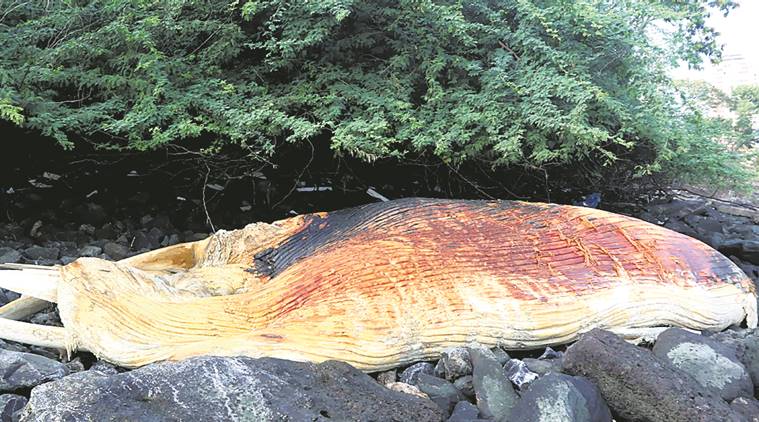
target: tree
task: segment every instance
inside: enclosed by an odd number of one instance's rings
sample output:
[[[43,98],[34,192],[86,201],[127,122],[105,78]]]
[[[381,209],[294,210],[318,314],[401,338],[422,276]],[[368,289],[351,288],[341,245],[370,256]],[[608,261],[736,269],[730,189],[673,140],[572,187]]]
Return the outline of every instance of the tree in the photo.
[[[54,138],[67,149],[86,141],[103,148],[147,150],[191,139],[203,139],[209,152],[234,144],[258,157],[271,156],[279,145],[328,139],[334,151],[370,160],[423,153],[454,166],[474,161],[493,167],[508,166],[545,167],[589,162],[595,168],[612,164],[628,166],[641,175],[669,171],[668,177],[723,183],[733,183],[745,162],[742,156],[713,147],[720,155],[683,174],[675,172],[710,139],[692,140],[707,133],[706,123],[680,109],[666,70],[680,59],[697,66],[704,58],[719,58],[714,29],[704,25],[709,12],[727,12],[736,6],[731,0],[477,0],[473,1],[413,0],[388,1],[326,0],[317,2],[247,1],[129,0],[73,1],[0,3],[0,117]],[[653,32],[664,42],[650,42]]]

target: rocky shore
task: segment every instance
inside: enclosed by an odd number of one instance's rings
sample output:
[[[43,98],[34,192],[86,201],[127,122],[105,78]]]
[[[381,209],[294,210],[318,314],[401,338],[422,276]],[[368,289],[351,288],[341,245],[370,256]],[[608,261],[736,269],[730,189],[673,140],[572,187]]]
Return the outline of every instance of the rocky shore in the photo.
[[[57,351],[0,341],[0,421],[116,420],[395,421],[612,421],[759,421],[759,332],[735,326],[722,333],[693,333],[675,328],[663,332],[653,344],[633,345],[604,330],[593,330],[568,347],[513,353],[472,344],[446,351],[440,359],[367,375],[342,362],[311,364],[269,359],[201,357],[175,363],[160,363],[129,371],[111,365],[83,352],[68,360]],[[73,208],[0,225],[0,263],[66,264],[84,255],[116,260],[163,246],[204,238],[209,233],[178,228],[170,216],[156,213],[113,219],[111,211],[91,201]],[[755,281],[759,280],[759,210],[701,198],[681,198],[670,201],[652,202],[633,215],[700,239],[730,257]],[[61,325],[53,305],[30,318],[34,324]],[[18,297],[14,293],[0,290],[0,306]]]

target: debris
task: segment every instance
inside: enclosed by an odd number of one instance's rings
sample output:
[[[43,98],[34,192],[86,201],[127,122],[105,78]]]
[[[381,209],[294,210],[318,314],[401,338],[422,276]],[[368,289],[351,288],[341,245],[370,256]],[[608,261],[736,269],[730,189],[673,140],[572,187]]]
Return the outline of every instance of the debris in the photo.
[[[373,187],[369,187],[366,192],[368,195],[374,198],[384,202],[388,202],[389,200],[388,198],[382,195],[376,191]]]
[[[93,191],[86,195],[87,200],[88,199],[95,195],[99,193],[98,190],[93,190]]]
[[[312,187],[300,187],[296,189],[296,191],[301,192],[314,192],[331,191],[334,189],[333,188],[329,186],[316,186]]]
[[[51,188],[54,186],[43,183],[38,182],[36,179],[29,179],[28,182],[33,186],[37,188]]]
[[[224,191],[225,188],[222,186],[218,184],[215,184],[211,183],[206,185],[208,188],[217,191]]]
[[[49,172],[44,172],[42,176],[44,178],[49,180],[56,181],[60,179],[61,177],[61,175]]]

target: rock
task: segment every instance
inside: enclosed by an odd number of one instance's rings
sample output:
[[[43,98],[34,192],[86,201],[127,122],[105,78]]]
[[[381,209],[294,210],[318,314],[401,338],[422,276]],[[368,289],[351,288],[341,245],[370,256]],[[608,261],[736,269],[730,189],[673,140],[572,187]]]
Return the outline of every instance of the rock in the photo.
[[[589,380],[581,377],[574,377],[562,374],[551,373],[532,383],[514,408],[511,417],[513,421],[528,422],[557,421],[588,422],[611,422],[611,413],[597,389]]]
[[[733,346],[737,357],[748,371],[756,390],[759,386],[759,330],[755,329],[753,330],[729,330],[713,335],[711,339]]]
[[[560,373],[561,369],[562,363],[560,359],[548,359],[544,360],[542,359],[526,358],[522,360],[529,370],[539,375],[544,375],[548,373],[553,372]]]
[[[664,225],[664,227],[677,232],[691,237],[698,238],[699,234],[688,225],[684,222],[679,220],[668,220]]]
[[[115,366],[107,362],[101,360],[97,360],[90,368],[89,371],[99,372],[103,375],[114,375],[118,373],[118,371]]]
[[[729,407],[717,393],[700,385],[695,379],[664,361],[657,358],[648,350],[629,344],[611,332],[598,329],[594,329],[580,337],[578,341],[568,349],[564,356],[563,369],[568,374],[587,377],[596,385],[609,406],[619,419],[683,422],[688,421],[740,421],[740,416]]]
[[[381,385],[385,385],[396,382],[397,378],[397,374],[395,369],[387,371],[378,374],[377,376],[377,380]]]
[[[147,236],[150,241],[150,245],[151,249],[158,248],[161,244],[161,239],[165,237],[163,230],[157,227],[153,227],[148,231]]]
[[[97,257],[103,252],[102,248],[94,245],[87,245],[79,249],[78,254],[83,257]]]
[[[420,391],[426,394],[443,412],[446,417],[450,414],[453,408],[463,397],[453,384],[441,378],[426,374],[420,374],[416,385]]]
[[[86,222],[83,224],[91,224],[96,226],[102,224],[107,218],[107,214],[104,208],[98,204],[92,203],[88,203],[84,205],[77,208],[77,216],[80,220]]]
[[[93,236],[97,230],[96,227],[90,224],[81,224],[78,229],[78,231],[84,234],[91,236]]]
[[[504,365],[511,359],[507,352],[500,348],[501,347],[496,347],[491,349],[491,351],[500,365],[502,366]]]
[[[60,259],[61,264],[63,265],[67,265],[75,261],[76,261],[77,258],[76,257],[66,256],[62,256]]]
[[[19,420],[21,412],[27,403],[27,399],[22,396],[10,394],[0,395],[0,421],[7,422],[15,422]]]
[[[42,311],[35,314],[30,318],[30,322],[33,324],[49,326],[62,326],[58,312],[56,308],[52,306],[50,306]]]
[[[57,420],[238,420],[264,421],[282,420],[305,421],[353,420],[440,421],[443,415],[432,401],[384,388],[367,375],[345,363],[332,361],[317,364],[294,362],[270,358],[254,359],[246,357],[225,358],[219,357],[197,357],[178,362],[153,364],[132,371],[109,376],[96,371],[87,371],[74,374],[62,380],[42,385],[32,390],[31,397],[21,416],[26,420],[45,420],[53,417]]]
[[[5,247],[1,247],[0,250],[0,264],[17,263],[21,260],[22,256],[19,252],[13,249]]]
[[[744,417],[746,421],[753,422],[759,422],[759,400],[752,397],[738,397],[730,403],[731,408]]]
[[[454,347],[446,350],[442,352],[439,364],[442,367],[445,380],[452,381],[463,376],[472,374],[472,365],[471,363],[468,349],[461,347]]]
[[[473,367],[473,383],[478,407],[482,416],[486,418],[493,418],[497,420],[508,420],[512,409],[517,402],[518,397],[502,368],[491,351],[486,349],[470,348],[470,356]]]
[[[161,242],[161,246],[164,247],[174,245],[180,243],[180,238],[178,234],[171,234],[171,235],[164,237],[164,238]]]
[[[85,369],[84,365],[79,357],[77,357],[72,360],[65,363],[64,364],[70,373],[75,373],[84,371]]]
[[[19,298],[21,296],[20,295],[14,292],[3,289],[0,289],[0,306],[2,306],[15,300]]]
[[[517,359],[510,359],[504,367],[504,370],[508,379],[521,390],[523,390],[528,387],[530,383],[538,379],[538,374],[530,371],[525,363]]]
[[[540,360],[546,360],[559,359],[563,358],[563,352],[557,351],[556,351],[550,347],[547,347],[541,356],[537,358]]]
[[[151,248],[151,242],[147,234],[141,231],[135,232],[131,243],[132,247],[136,250],[146,249],[146,250]]]
[[[129,256],[130,252],[129,248],[125,246],[118,243],[113,242],[109,242],[104,245],[103,250],[105,254],[106,254],[114,260],[118,261],[126,258]]]
[[[653,350],[653,354],[685,372],[698,381],[702,386],[713,389],[718,392],[723,399],[730,401],[740,396],[752,396],[754,388],[749,374],[737,357],[735,348],[706,337],[677,328],[670,328],[661,333],[656,340]]]
[[[473,375],[467,375],[462,377],[455,380],[453,384],[465,397],[470,398],[475,398],[475,392],[473,384]]]
[[[726,255],[734,255],[745,261],[749,262],[756,265],[759,265],[759,241],[753,240],[731,239],[725,241],[719,251]]]
[[[30,260],[35,261],[46,261],[57,260],[60,254],[60,250],[54,247],[50,247],[32,246],[32,247],[25,249],[23,255]]]
[[[44,383],[62,378],[68,374],[68,370],[64,365],[57,361],[33,354],[0,349],[0,393],[12,393],[20,390],[34,387]]]
[[[407,384],[416,385],[416,383],[420,374],[424,374],[433,375],[435,367],[431,364],[427,362],[421,362],[412,365],[407,368],[400,374],[399,381]]]
[[[413,385],[407,384],[400,382],[393,382],[386,385],[387,388],[393,391],[401,392],[406,394],[410,394],[421,398],[429,400],[429,396],[419,390],[419,388]]]
[[[471,403],[467,401],[461,401],[457,403],[450,417],[447,422],[472,422],[478,420],[479,410],[476,406]]]

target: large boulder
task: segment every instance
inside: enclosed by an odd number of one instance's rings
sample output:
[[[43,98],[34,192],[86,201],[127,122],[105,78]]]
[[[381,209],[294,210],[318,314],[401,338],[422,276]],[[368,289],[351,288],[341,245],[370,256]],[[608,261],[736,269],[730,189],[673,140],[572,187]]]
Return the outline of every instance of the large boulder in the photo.
[[[5,393],[10,393],[28,389],[44,383],[59,379],[67,375],[69,371],[66,366],[59,362],[39,355],[22,352],[7,350],[0,348],[0,394]]]
[[[703,386],[714,389],[725,401],[730,401],[740,396],[752,396],[754,387],[748,372],[744,366],[737,357],[735,347],[717,341],[679,328],[670,328],[661,333],[657,338],[653,351],[654,355],[668,362],[679,369],[689,374]]]
[[[129,372],[111,375],[98,371],[87,371],[35,388],[22,416],[26,420],[174,420],[240,420],[263,421],[273,420],[314,421],[345,420],[368,421],[442,421],[441,412],[433,402],[413,395],[392,391],[382,386],[367,375],[345,363],[332,361],[320,364],[302,363],[270,358],[254,359],[246,357],[225,358],[219,357],[198,357],[175,363],[157,363]]]
[[[582,377],[574,377],[562,374],[550,373],[531,383],[528,390],[522,394],[521,399],[514,408],[511,415],[511,420],[523,422],[546,422],[551,421],[584,422],[608,422],[612,420],[610,411],[597,389],[591,382]]]
[[[611,332],[595,329],[583,335],[564,355],[564,371],[569,374],[587,377],[596,385],[609,406],[620,419],[635,421],[649,420],[654,421],[688,422],[705,421],[741,421],[742,417],[738,414],[713,390],[702,386],[691,376],[656,357],[648,350],[629,344]]]

